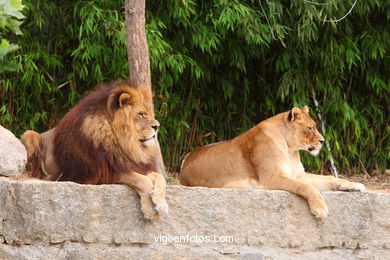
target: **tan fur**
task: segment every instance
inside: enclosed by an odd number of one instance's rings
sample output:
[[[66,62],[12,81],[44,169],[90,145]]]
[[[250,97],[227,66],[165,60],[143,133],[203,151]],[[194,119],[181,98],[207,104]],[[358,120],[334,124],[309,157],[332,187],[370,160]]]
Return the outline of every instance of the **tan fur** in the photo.
[[[48,131],[41,134],[31,130],[26,131],[21,137],[20,139],[22,143],[26,148],[27,153],[28,157],[28,170],[32,170],[30,169],[34,167],[37,173],[34,177],[42,179],[47,179],[53,174],[58,171],[56,164],[54,160],[53,151],[53,144],[54,128]]]
[[[93,105],[84,106],[82,101],[71,111],[66,120],[76,117],[83,117],[78,129],[65,129],[64,131],[74,131],[75,140],[70,140],[66,147],[60,147],[72,153],[73,158],[81,158],[83,165],[92,165],[86,169],[93,169],[94,164],[104,163],[106,166],[113,162],[118,165],[118,169],[131,169],[124,172],[111,172],[107,177],[105,172],[99,177],[88,176],[83,179],[77,179],[77,182],[94,184],[105,183],[116,183],[125,184],[133,188],[139,193],[141,200],[141,208],[146,218],[153,220],[168,211],[168,206],[165,199],[166,185],[165,178],[160,174],[154,171],[157,149],[159,149],[157,139],[157,130],[159,123],[154,117],[152,97],[147,88],[140,87],[136,88],[124,85],[114,86],[107,99],[102,104],[100,96],[96,94],[101,89],[97,88],[94,94],[97,98],[95,103],[93,96],[87,101]],[[29,163],[32,171],[32,177],[49,180],[72,180],[72,175],[67,179],[62,175],[58,161],[59,156],[55,151],[54,146],[59,142],[54,140],[56,135],[61,136],[61,122],[57,127],[41,134],[30,130],[24,133],[21,139],[27,150]],[[97,161],[87,155],[96,153],[104,154],[111,153],[107,159],[99,157],[101,161]],[[83,148],[89,150],[81,150],[77,148],[78,140],[84,142]],[[87,143],[91,144],[89,148],[84,147]]]
[[[30,130],[27,130],[22,136],[20,140],[25,147],[26,147],[27,155],[28,160],[32,160],[30,159],[34,156],[34,152],[38,149],[39,149],[42,144],[42,138],[40,134],[34,131]]]
[[[304,197],[308,201],[311,211],[316,217],[323,218],[327,216],[328,209],[323,197],[318,190],[341,190],[360,191],[365,189],[363,184],[351,182],[331,176],[322,176],[306,173],[300,159],[299,150],[309,151],[312,155],[317,155],[324,140],[316,128],[316,124],[310,117],[308,107],[300,108],[295,107],[290,111],[282,113],[263,121],[245,133],[231,140],[202,147],[189,154],[183,164],[180,176],[182,185],[224,188],[257,188],[275,190],[285,190]]]

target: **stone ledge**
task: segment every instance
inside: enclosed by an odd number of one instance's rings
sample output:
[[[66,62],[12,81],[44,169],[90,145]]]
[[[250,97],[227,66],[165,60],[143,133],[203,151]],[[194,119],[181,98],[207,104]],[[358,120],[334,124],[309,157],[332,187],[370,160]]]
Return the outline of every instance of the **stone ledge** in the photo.
[[[322,192],[329,206],[329,217],[323,221],[316,220],[310,213],[306,201],[288,192],[274,191],[227,189],[190,188],[181,186],[168,186],[167,200],[171,210],[166,218],[153,222],[145,220],[141,213],[137,194],[128,187],[121,185],[81,185],[69,182],[17,181],[8,181],[0,180],[0,217],[1,221],[0,234],[3,242],[0,246],[0,259],[108,259],[121,259],[145,256],[145,259],[220,258],[259,259],[263,256],[269,256],[276,259],[298,259],[303,257],[307,259],[379,259],[390,258],[390,194],[368,192],[360,193]],[[234,243],[204,243],[198,242],[164,243],[154,241],[160,234],[170,236],[233,236]]]

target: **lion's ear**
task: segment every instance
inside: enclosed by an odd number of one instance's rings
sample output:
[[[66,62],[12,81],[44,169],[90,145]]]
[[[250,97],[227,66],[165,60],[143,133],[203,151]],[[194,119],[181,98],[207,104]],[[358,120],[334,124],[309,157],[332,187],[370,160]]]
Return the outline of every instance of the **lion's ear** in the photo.
[[[119,95],[118,103],[119,107],[121,107],[125,105],[132,105],[134,103],[133,100],[134,98],[128,93],[123,93]]]
[[[107,101],[107,109],[109,114],[112,119],[113,117],[113,116],[118,109],[125,105],[132,105],[134,102],[134,98],[130,93],[126,92],[120,92],[116,93],[112,93],[109,97]]]
[[[302,116],[302,110],[297,107],[293,107],[295,108],[291,109],[288,115],[289,122],[290,121],[296,121],[301,120]]]
[[[301,108],[301,111],[307,114],[309,113],[309,109],[308,106],[305,106]]]

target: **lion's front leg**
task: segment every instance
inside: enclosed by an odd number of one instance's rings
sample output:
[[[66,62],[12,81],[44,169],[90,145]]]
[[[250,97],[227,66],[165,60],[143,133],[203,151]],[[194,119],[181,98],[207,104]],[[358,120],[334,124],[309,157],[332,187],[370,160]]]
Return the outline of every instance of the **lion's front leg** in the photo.
[[[121,184],[125,184],[136,190],[140,197],[141,209],[146,219],[154,220],[158,218],[158,212],[154,208],[151,195],[153,190],[154,186],[151,180],[147,176],[134,172],[129,172],[131,173],[121,174],[116,181],[116,183]]]
[[[361,183],[351,182],[347,180],[339,178],[336,178],[332,176],[327,175],[329,176],[318,175],[306,173],[302,173],[302,174],[298,176],[298,179],[309,183],[316,187],[317,189],[322,190],[329,190],[352,191],[363,191],[365,190],[365,186]]]
[[[168,205],[166,201],[166,182],[164,176],[158,173],[154,172],[151,172],[146,175],[150,178],[154,185],[154,189],[152,190],[151,195],[152,200],[155,205],[155,210],[156,210],[161,214],[167,214],[168,212]]]
[[[310,184],[305,182],[288,177],[284,175],[277,175],[279,176],[274,176],[269,184],[268,188],[275,190],[285,190],[303,197],[308,201],[310,209],[313,215],[318,218],[325,218],[328,214],[328,208],[326,203],[321,193]]]

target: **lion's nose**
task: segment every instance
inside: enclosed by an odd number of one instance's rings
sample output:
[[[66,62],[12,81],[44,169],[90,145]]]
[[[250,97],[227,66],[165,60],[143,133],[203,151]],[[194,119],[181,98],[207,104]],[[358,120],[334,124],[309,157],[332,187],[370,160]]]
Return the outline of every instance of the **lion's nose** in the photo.
[[[157,125],[153,125],[151,126],[156,132],[158,130],[159,126],[160,125],[155,124]]]
[[[325,140],[323,139],[319,139],[319,141],[322,145],[323,144]]]

